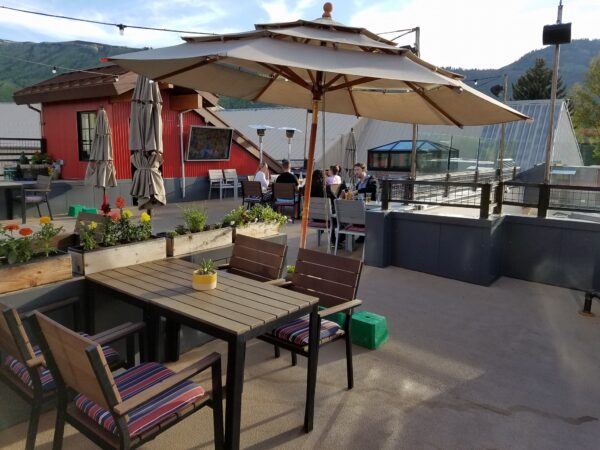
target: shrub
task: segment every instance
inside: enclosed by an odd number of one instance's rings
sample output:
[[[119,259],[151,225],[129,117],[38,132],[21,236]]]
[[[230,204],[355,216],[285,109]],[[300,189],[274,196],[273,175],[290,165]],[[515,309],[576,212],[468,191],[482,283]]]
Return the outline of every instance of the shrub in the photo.
[[[183,218],[186,226],[188,230],[192,233],[203,231],[205,227],[207,219],[207,215],[204,209],[196,208],[183,208]]]

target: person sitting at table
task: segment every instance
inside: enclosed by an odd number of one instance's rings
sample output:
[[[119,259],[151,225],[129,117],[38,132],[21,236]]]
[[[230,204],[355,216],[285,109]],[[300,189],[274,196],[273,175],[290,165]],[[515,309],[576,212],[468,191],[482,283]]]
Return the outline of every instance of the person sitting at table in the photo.
[[[318,169],[313,171],[312,176],[311,188],[310,193],[310,197],[324,197],[326,192],[325,187],[325,179],[322,171]]]
[[[259,165],[258,170],[255,175],[254,180],[260,183],[264,201],[270,201],[272,197],[272,192],[269,186],[269,181],[270,179],[269,174],[269,170],[268,166],[266,162],[261,162]]]
[[[284,172],[277,177],[276,183],[289,183],[294,184],[297,191],[299,184],[298,178],[291,172],[291,165],[289,161],[284,159],[281,164]]]
[[[354,165],[354,174],[357,179],[356,190],[357,194],[370,195],[370,201],[376,201],[377,191],[377,180],[372,176],[367,174],[366,166],[363,162],[359,162]]]
[[[326,177],[326,183],[328,186],[333,185],[340,185],[342,184],[342,180],[340,176],[337,174],[339,173],[338,166],[334,165],[330,166],[329,171],[330,175]]]

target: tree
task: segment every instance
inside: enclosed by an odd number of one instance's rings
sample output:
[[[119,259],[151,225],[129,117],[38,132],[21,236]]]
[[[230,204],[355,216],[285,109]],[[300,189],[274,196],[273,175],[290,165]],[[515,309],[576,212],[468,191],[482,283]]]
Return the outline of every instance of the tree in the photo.
[[[544,58],[538,58],[532,67],[527,70],[516,82],[512,84],[512,96],[514,100],[526,100],[549,99],[551,96],[552,74],[552,69],[546,66]],[[561,77],[559,75],[557,87],[557,98],[563,98],[565,94],[565,88]]]
[[[578,83],[573,87],[571,96],[574,98],[575,109],[573,117],[573,121],[576,131],[578,139],[580,143],[590,145],[594,147],[593,154],[595,163],[600,165],[600,54],[591,60],[588,70],[582,83]]]

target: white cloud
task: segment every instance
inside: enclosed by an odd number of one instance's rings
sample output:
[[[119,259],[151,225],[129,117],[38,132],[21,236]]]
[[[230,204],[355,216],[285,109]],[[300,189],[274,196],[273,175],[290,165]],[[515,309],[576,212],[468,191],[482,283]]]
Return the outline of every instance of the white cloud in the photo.
[[[294,1],[284,0],[268,0],[264,1],[260,1],[259,6],[268,14],[268,22],[281,22],[294,21],[302,18],[306,20],[306,13],[310,12],[315,10],[314,6],[318,3],[317,0],[298,0]]]
[[[378,32],[421,26],[421,46],[423,58],[437,65],[471,68],[499,68],[512,62],[524,54],[542,46],[542,26],[555,22],[557,2],[536,0],[505,0],[501,1],[475,0],[412,0],[401,2],[395,1],[379,2],[354,13],[350,21],[352,25],[362,26]],[[564,7],[563,22],[573,21],[573,38],[600,38],[600,27],[596,24],[600,13],[600,2],[596,0],[567,0]],[[400,41],[406,44],[413,44],[410,38]]]

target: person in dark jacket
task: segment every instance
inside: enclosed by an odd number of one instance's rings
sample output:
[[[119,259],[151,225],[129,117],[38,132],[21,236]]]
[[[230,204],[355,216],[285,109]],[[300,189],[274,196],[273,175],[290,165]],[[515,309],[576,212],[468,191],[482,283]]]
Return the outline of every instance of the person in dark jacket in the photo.
[[[377,195],[377,180],[372,176],[367,174],[366,167],[365,163],[359,162],[354,165],[354,174],[357,179],[356,190],[359,194],[370,195],[370,200],[375,202]]]
[[[281,164],[284,172],[277,177],[276,183],[291,183],[295,185],[297,191],[299,184],[298,178],[291,172],[291,166],[289,161],[284,159]]]

